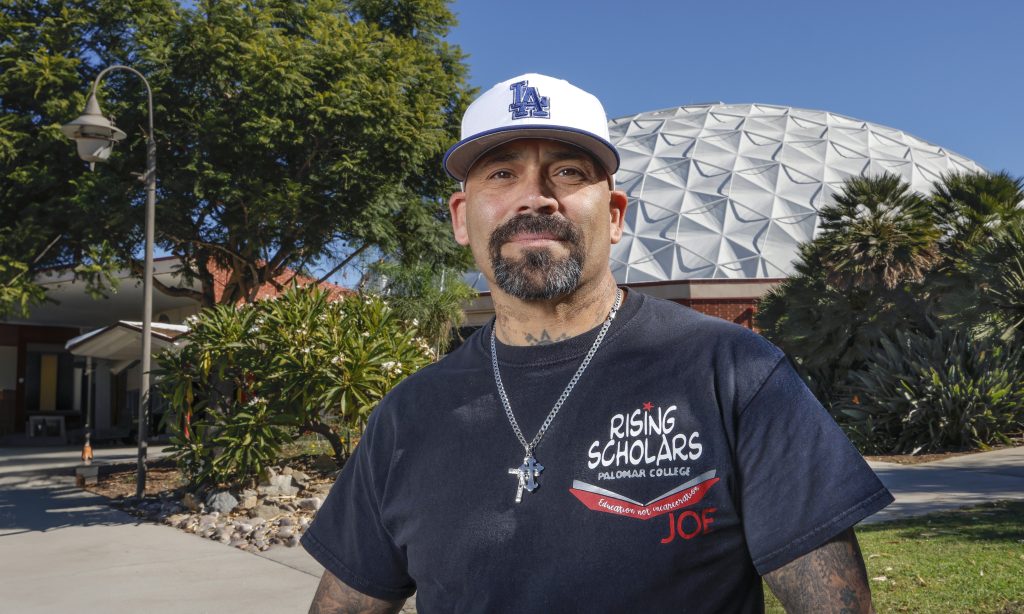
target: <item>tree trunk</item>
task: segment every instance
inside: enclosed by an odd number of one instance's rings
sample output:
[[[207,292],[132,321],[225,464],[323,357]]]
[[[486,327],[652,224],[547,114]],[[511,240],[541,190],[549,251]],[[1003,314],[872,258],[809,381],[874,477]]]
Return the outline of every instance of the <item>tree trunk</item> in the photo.
[[[341,441],[340,435],[326,424],[318,421],[305,422],[301,427],[302,431],[307,432],[313,432],[319,434],[325,438],[331,446],[334,453],[335,460],[339,467],[343,466],[347,456],[345,445]]]

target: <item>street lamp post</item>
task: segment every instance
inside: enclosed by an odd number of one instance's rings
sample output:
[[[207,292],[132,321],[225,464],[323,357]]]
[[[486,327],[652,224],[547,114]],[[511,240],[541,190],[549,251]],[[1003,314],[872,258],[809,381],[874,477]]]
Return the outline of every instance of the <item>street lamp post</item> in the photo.
[[[80,117],[62,127],[63,134],[76,141],[79,155],[93,167],[95,162],[108,160],[114,144],[126,137],[126,133],[115,127],[111,121],[102,115],[96,96],[100,80],[108,73],[117,70],[127,71],[139,77],[146,87],[148,104],[147,165],[145,175],[141,178],[146,186],[144,289],[140,400],[138,414],[138,456],[136,490],[136,498],[141,499],[144,494],[146,478],[147,434],[147,419],[150,394],[153,258],[156,188],[156,149],[153,124],[153,103],[152,90],[144,75],[131,67],[120,65],[113,65],[100,72],[95,79],[85,109]]]

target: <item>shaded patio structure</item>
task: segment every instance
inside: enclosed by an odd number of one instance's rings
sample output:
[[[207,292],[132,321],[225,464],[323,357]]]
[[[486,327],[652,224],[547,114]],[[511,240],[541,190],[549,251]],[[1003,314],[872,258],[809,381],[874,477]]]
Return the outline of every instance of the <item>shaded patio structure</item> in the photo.
[[[28,316],[0,321],[0,445],[50,445],[81,441],[88,415],[93,416],[101,438],[128,439],[134,432],[139,400],[141,344],[142,282],[122,272],[116,292],[95,300],[69,271],[51,271],[38,277],[51,301],[32,308]],[[154,292],[153,350],[154,354],[173,344],[173,339],[186,330],[181,322],[201,309],[197,301]],[[155,275],[163,284],[184,286],[175,273],[177,259],[165,258],[155,262]]]

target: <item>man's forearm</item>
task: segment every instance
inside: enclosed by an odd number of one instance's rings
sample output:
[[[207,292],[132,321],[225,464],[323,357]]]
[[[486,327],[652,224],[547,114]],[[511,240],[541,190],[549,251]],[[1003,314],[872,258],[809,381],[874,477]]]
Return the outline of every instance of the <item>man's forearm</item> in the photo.
[[[405,600],[393,601],[387,601],[368,596],[353,589],[339,580],[329,572],[325,570],[309,610],[309,614],[393,614],[399,612]]]
[[[815,613],[860,614],[874,613],[863,559],[853,530],[849,529],[828,542],[782,567],[765,575],[764,579],[789,614]]]

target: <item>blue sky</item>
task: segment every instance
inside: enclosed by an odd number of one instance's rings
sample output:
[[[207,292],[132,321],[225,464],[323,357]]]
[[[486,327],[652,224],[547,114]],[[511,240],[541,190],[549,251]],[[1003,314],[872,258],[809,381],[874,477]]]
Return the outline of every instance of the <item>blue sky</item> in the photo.
[[[483,0],[457,0],[451,5],[460,22],[447,38],[466,52],[472,84],[482,89],[523,72],[539,72],[566,79],[600,97],[611,118],[690,103],[716,101],[732,103],[756,102],[825,110],[896,128],[975,160],[985,168],[1024,176],[1024,2],[1017,0],[904,0],[845,2],[781,0],[774,2],[685,0],[494,2]]]

